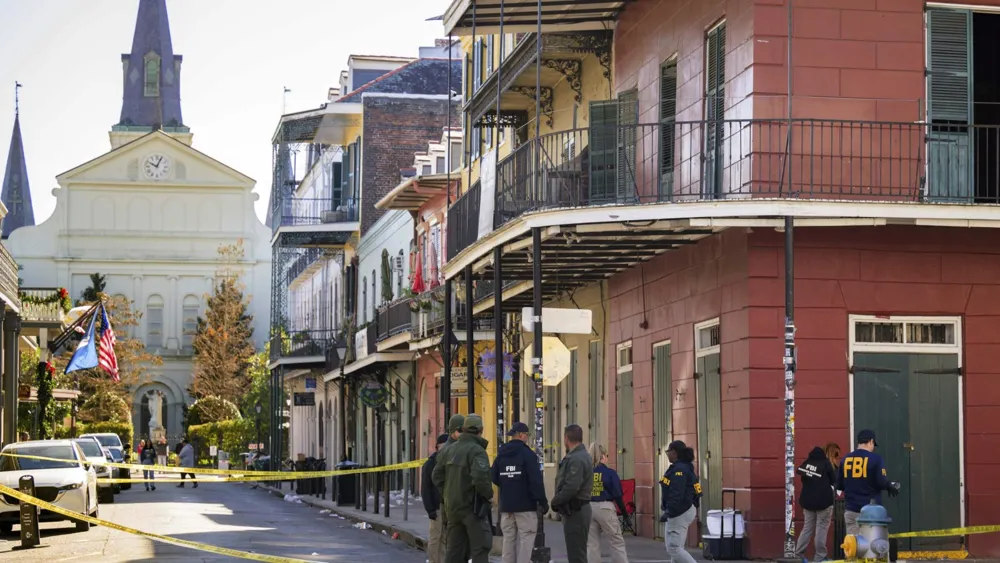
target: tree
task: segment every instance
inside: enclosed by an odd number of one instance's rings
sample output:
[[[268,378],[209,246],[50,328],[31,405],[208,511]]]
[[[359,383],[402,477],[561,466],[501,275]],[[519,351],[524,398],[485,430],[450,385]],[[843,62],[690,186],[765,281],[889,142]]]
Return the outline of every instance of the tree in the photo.
[[[53,420],[50,420],[54,414],[50,408],[53,398],[53,377],[55,373],[55,369],[51,364],[44,362],[38,362],[36,366],[36,374],[38,413],[38,418],[40,422],[39,434],[38,439],[45,440],[51,438]]]
[[[268,368],[270,353],[270,344],[268,343],[263,351],[253,355],[248,363],[248,384],[240,402],[240,407],[245,419],[257,421],[258,417],[255,407],[258,402],[262,407],[259,417],[261,433],[261,439],[265,440],[270,435],[271,391],[271,372]],[[279,403],[283,405],[285,400],[285,393],[282,389]]]
[[[193,341],[194,353],[194,377],[191,390],[193,395],[199,398],[214,396],[237,404],[246,389],[248,362],[254,353],[252,317],[248,312],[248,301],[243,293],[242,270],[240,263],[244,256],[242,240],[233,245],[224,245],[219,248],[220,266],[216,273],[217,280],[212,294],[207,297],[207,307],[204,318],[198,317],[196,334]]]
[[[104,290],[106,285],[105,276],[98,273],[90,274],[91,285],[82,292],[78,305],[83,304],[91,304],[97,302]]]

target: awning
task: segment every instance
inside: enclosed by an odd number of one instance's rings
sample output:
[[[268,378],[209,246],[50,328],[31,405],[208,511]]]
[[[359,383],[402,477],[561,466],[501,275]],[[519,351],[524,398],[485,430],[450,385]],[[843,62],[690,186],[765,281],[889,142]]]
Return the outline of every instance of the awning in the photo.
[[[344,376],[352,374],[374,365],[386,363],[408,362],[414,359],[414,353],[409,351],[403,351],[399,352],[378,352],[369,355],[361,360],[348,364],[343,371]],[[331,379],[336,379],[336,376]]]
[[[425,204],[432,199],[446,194],[449,182],[453,185],[461,182],[461,175],[457,173],[451,174],[440,173],[436,174],[416,176],[405,180],[374,205],[377,209],[417,211]]]
[[[445,33],[449,35],[462,36],[472,35],[474,28],[476,35],[491,35],[500,33],[500,24],[502,20],[504,33],[537,32],[540,5],[542,32],[576,31],[610,29],[629,0],[610,1],[596,0],[504,0],[501,13],[501,0],[454,0],[443,16]]]

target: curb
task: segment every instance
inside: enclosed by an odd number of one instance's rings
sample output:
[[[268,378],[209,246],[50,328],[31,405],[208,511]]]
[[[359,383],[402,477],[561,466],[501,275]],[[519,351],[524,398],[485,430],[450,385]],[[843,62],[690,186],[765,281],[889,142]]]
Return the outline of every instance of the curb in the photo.
[[[338,515],[351,522],[356,523],[364,522],[370,526],[372,530],[379,532],[385,531],[390,537],[395,534],[399,535],[398,541],[402,541],[409,546],[422,551],[426,551],[427,539],[416,535],[406,530],[392,526],[369,521],[361,518],[354,514],[343,511],[336,508],[319,504],[316,500],[306,496],[298,496],[302,503],[312,507],[330,511]],[[287,493],[262,483],[258,483],[258,488],[283,499]]]

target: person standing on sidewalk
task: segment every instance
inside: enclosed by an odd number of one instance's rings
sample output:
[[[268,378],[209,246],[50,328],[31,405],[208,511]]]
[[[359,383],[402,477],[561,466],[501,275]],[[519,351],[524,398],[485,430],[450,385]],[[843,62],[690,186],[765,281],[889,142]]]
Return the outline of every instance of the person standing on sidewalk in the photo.
[[[156,460],[156,465],[162,466],[166,466],[168,462],[168,449],[165,437],[161,436],[155,446]]]
[[[194,449],[187,438],[185,438],[182,443],[179,455],[179,466],[182,468],[193,468],[195,463],[195,454]],[[187,473],[182,471],[180,475],[180,479],[184,479],[185,475],[189,475],[191,479],[195,479],[195,473]],[[183,481],[177,486],[183,488],[185,484]],[[199,483],[195,482],[193,484],[193,488],[197,488]]]
[[[670,464],[660,481],[662,514],[659,521],[664,523],[664,536],[667,553],[675,563],[695,563],[695,560],[685,548],[685,544],[689,526],[694,522],[702,491],[698,477],[693,468],[694,452],[683,441],[677,440],[669,444],[667,454]]]
[[[470,413],[465,419],[462,433],[458,441],[451,444],[440,452],[432,475],[433,483],[443,494],[444,509],[447,513],[448,527],[448,536],[445,563],[464,563],[470,559],[474,563],[487,563],[492,545],[492,532],[488,519],[490,513],[493,488],[490,476],[490,466],[486,449],[488,442],[481,437],[483,422],[481,416]]]
[[[837,474],[822,448],[815,446],[808,457],[798,468],[802,483],[799,503],[804,513],[804,524],[795,549],[795,556],[802,559],[804,563],[809,562],[805,555],[811,539],[815,533],[815,561],[824,561],[827,555],[827,537],[832,515]]]
[[[421,492],[423,503],[429,519],[429,534],[427,552],[429,563],[444,563],[444,550],[446,530],[442,525],[442,517],[439,513],[441,506],[441,492],[433,485],[432,476],[439,451],[449,438],[449,434],[441,434],[437,439],[435,453],[431,454],[422,467],[421,476]]]
[[[861,508],[872,502],[882,505],[881,491],[885,489],[892,498],[899,494],[900,483],[889,481],[882,457],[873,451],[878,446],[875,434],[872,430],[866,429],[859,432],[857,438],[858,447],[844,458],[838,477],[837,489],[844,492],[845,510],[844,514],[846,534],[857,535],[859,530],[857,522]]]
[[[139,454],[140,464],[150,466],[154,465],[156,457],[154,448],[150,443],[149,445],[143,444]],[[143,479],[150,480],[155,479],[154,471],[143,469]],[[155,483],[148,481],[144,482],[146,492],[147,491],[156,491]]]
[[[583,430],[579,425],[571,424],[564,429],[564,445],[568,453],[561,461],[557,472],[555,484],[555,493],[551,501],[551,508],[562,515],[563,529],[569,563],[587,563],[588,539],[592,516],[591,500],[593,485],[593,464],[589,453],[583,443]]]
[[[500,523],[503,535],[503,563],[529,563],[537,534],[538,518],[548,512],[543,478],[537,455],[528,445],[529,428],[524,422],[515,422],[507,434],[512,440],[500,447],[492,468],[492,478],[499,491]]]
[[[454,414],[449,420],[447,425],[448,435],[447,441],[438,450],[438,459],[443,459],[442,456],[447,447],[456,442],[462,434],[462,429],[465,420],[465,416],[461,414]],[[441,504],[442,508],[439,512],[442,540],[440,551],[443,555],[447,552],[448,538],[448,523],[447,512],[444,508],[446,501],[443,495],[443,491],[439,488],[438,490],[441,495]],[[467,549],[464,555],[465,561],[469,560],[469,553]]]
[[[593,465],[593,479],[591,504],[592,508],[592,518],[589,531],[588,544],[588,563],[601,563],[601,535],[607,536],[611,551],[612,563],[628,563],[626,548],[615,507],[627,518],[627,512],[623,499],[623,493],[620,478],[616,471],[607,466],[608,454],[603,445],[595,442],[590,445],[589,450]]]

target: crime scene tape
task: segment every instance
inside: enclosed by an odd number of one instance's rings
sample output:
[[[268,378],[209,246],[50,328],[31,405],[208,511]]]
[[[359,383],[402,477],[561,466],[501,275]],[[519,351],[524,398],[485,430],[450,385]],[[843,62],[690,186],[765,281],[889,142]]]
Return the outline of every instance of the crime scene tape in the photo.
[[[270,471],[248,470],[226,470],[198,467],[187,467],[152,465],[130,464],[111,462],[89,462],[94,465],[127,469],[139,471],[178,472],[197,474],[232,476],[260,477],[262,479],[244,479],[248,480],[275,480],[315,478],[355,474],[377,473],[381,472],[417,468],[423,465],[426,459],[422,459],[391,465],[366,468],[316,471]],[[34,459],[44,461],[67,462],[67,460],[42,456],[35,456],[2,452],[1,455],[17,458]]]
[[[979,526],[973,526],[957,528],[911,532],[904,532],[889,535],[889,538],[939,537],[947,537],[971,535],[1000,532],[1000,525],[983,525]]]
[[[268,563],[316,563],[307,560],[247,552],[190,541],[139,530],[96,518],[63,508],[37,498],[29,496],[15,489],[0,485],[0,493],[11,496],[23,502],[37,506],[42,509],[88,523],[170,544],[206,552]]]

